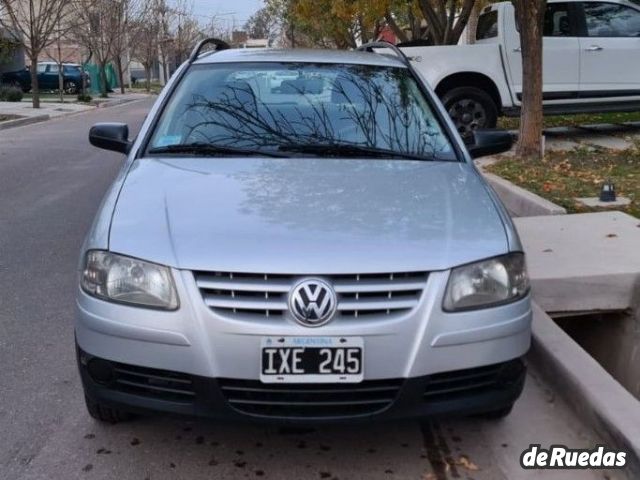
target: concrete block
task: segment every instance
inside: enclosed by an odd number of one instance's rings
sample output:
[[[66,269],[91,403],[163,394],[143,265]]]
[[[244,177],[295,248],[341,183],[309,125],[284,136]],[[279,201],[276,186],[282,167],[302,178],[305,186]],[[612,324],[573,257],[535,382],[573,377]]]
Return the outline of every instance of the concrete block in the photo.
[[[526,252],[534,297],[545,311],[554,313],[623,310],[633,307],[636,297],[640,297],[640,220],[621,212],[600,212],[573,215],[518,218],[514,219]]]
[[[580,203],[588,207],[595,208],[613,208],[627,206],[631,203],[631,199],[624,197],[617,197],[615,201],[608,202],[604,202],[600,201],[599,197],[588,197],[586,198],[576,198],[575,200]]]
[[[582,136],[581,143],[590,145],[602,148],[616,150],[626,150],[632,147],[632,143],[629,141],[623,138],[606,135],[589,135]]]

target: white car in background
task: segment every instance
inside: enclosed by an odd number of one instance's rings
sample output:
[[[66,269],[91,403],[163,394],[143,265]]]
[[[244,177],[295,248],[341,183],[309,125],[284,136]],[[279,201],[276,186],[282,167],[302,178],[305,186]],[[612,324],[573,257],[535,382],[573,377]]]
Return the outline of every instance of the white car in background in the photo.
[[[558,114],[632,111],[640,110],[640,0],[549,0],[544,20],[543,85],[545,113]],[[474,45],[430,47],[407,47],[402,50],[414,60],[414,66],[428,81],[441,99],[462,136],[468,139],[476,129],[495,127],[499,115],[514,116],[520,112],[523,83],[520,38],[515,19],[515,11],[511,2],[502,2],[487,7],[480,16]]]

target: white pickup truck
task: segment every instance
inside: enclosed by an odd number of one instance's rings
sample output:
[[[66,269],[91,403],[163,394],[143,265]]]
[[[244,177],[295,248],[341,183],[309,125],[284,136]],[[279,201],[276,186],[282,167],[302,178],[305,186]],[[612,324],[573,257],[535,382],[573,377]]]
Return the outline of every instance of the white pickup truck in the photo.
[[[640,110],[640,0],[549,0],[544,21],[543,75],[544,105],[545,113],[554,114],[625,111]],[[485,8],[479,19],[475,44],[467,45],[432,47],[403,47],[404,54],[414,59],[413,65],[429,82],[442,100],[463,137],[470,137],[474,129],[495,127],[499,115],[514,116],[519,114],[522,90],[522,65],[520,39],[515,19],[515,11],[511,2],[501,2]]]

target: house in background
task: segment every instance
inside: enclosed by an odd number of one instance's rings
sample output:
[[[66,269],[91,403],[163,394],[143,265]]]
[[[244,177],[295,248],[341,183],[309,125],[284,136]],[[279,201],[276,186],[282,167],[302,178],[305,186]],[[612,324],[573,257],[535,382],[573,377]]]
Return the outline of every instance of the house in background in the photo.
[[[20,70],[25,68],[25,52],[23,46],[15,42],[15,39],[7,31],[0,27],[0,73]]]

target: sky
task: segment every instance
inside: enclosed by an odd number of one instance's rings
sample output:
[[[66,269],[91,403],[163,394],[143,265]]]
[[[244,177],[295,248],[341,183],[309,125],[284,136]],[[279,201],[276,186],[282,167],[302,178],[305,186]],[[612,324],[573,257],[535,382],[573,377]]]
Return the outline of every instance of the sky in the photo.
[[[247,19],[260,8],[263,4],[262,0],[191,0],[193,4],[194,13],[206,22],[210,16],[215,16],[220,22],[224,21],[226,26],[239,28],[243,26]]]

